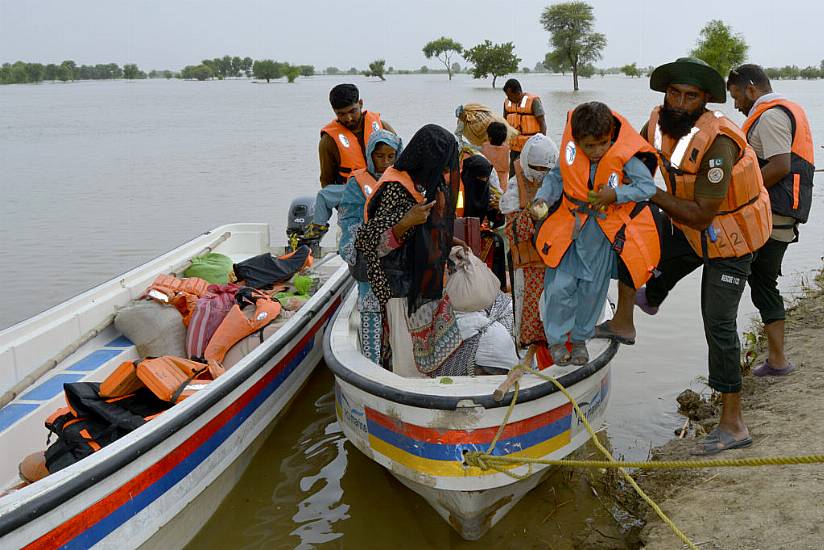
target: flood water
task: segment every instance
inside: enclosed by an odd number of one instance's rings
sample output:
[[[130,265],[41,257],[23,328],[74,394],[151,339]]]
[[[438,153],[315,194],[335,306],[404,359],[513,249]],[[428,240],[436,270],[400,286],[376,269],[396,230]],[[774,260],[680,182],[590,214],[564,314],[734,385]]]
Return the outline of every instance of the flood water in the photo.
[[[407,141],[422,124],[433,122],[454,129],[454,108],[461,103],[480,102],[499,108],[504,93],[461,74],[449,83],[444,75],[389,76],[385,83],[358,77],[314,77],[287,83],[258,84],[243,80],[206,82],[160,81],[126,81],[0,86],[0,259],[7,286],[0,300],[0,330],[132,268],[217,225],[241,221],[270,223],[274,243],[285,233],[285,211],[292,198],[317,192],[319,128],[333,117],[326,98],[330,87],[345,80],[357,82],[366,108],[379,111]],[[253,462],[244,478],[192,546],[275,548],[330,546],[362,547],[391,546],[430,548],[465,545],[426,504],[346,443],[334,418],[331,375],[321,365]],[[637,312],[638,344],[621,348],[615,362],[607,433],[617,455],[643,460],[651,447],[665,442],[680,423],[673,398],[686,386],[703,387],[695,378],[706,375],[706,351],[699,307],[699,278],[697,273],[681,282],[655,319]],[[565,548],[590,518],[604,522],[605,508],[587,487],[570,483],[559,473],[533,491],[480,543],[508,547],[547,546]],[[582,101],[605,101],[639,128],[662,96],[648,89],[647,80],[610,77],[581,80],[582,92],[571,93],[571,76],[521,75],[524,89],[541,95],[548,115],[549,135],[558,142],[566,112]],[[824,248],[824,192],[819,180],[810,222],[801,228],[801,241],[788,247],[781,288],[792,293],[820,264]],[[802,104],[809,114],[816,143],[824,145],[824,82],[776,82],[774,88]],[[746,296],[739,311],[739,330],[748,328],[755,310]],[[720,108],[739,123],[744,119],[729,102]],[[549,518],[552,506],[570,501]]]

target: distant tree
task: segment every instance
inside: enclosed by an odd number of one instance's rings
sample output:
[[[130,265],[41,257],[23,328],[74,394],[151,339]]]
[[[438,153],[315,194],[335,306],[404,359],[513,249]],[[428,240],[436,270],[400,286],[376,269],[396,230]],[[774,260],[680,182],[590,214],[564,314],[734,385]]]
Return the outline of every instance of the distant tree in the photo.
[[[294,83],[297,77],[301,75],[301,70],[300,66],[291,65],[286,63],[283,70],[283,73],[286,77],[289,83]]]
[[[348,74],[353,75],[357,75],[358,73],[358,71],[356,67],[350,67],[349,71],[348,69]]]
[[[638,65],[634,62],[631,64],[625,65],[620,68],[620,71],[627,76],[632,78],[641,76],[641,70],[636,66]]]
[[[543,63],[539,61],[535,65],[533,71],[536,72],[545,72],[546,68]]]
[[[62,64],[57,67],[56,77],[59,81],[65,82],[73,79],[73,73],[66,64]]]
[[[490,40],[485,41],[464,52],[464,56],[467,61],[473,64],[473,78],[485,78],[491,74],[493,78],[492,86],[495,88],[497,77],[516,72],[521,59],[514,54],[514,46],[512,42],[500,44],[492,44]]]
[[[789,79],[794,80],[798,79],[801,75],[801,69],[794,65],[790,66],[784,66],[779,69],[780,79]]]
[[[63,66],[69,71],[70,76],[69,80],[75,80],[75,72],[77,69],[76,63],[72,60],[64,60],[60,65]]]
[[[52,81],[56,80],[57,70],[57,65],[53,64],[47,64],[44,68],[43,80]]]
[[[521,67],[520,71],[523,73],[530,73],[531,71],[529,67],[523,66],[525,67]]]
[[[780,69],[779,69],[775,67],[769,67],[764,69],[765,73],[769,79],[774,80],[779,79],[781,75],[780,73]]]
[[[543,65],[549,72],[556,73],[560,73],[564,75],[571,70],[567,60],[557,51],[553,51],[546,54]]]
[[[395,70],[393,66],[391,66],[386,69],[387,74],[392,74],[396,71]]]
[[[123,77],[126,79],[146,79],[146,74],[138,68],[137,64],[126,64],[123,68]]]
[[[213,70],[210,66],[203,64],[195,66],[186,66],[180,73],[181,78],[186,79],[195,79],[199,81],[204,81],[214,76]]]
[[[241,65],[241,69],[247,78],[252,77],[252,71],[253,61],[251,57],[246,57],[242,59]]]
[[[747,58],[748,46],[741,34],[733,34],[732,27],[725,24],[719,20],[712,20],[703,27],[695,48],[691,51],[691,55],[703,60],[718,71],[722,76],[726,77],[730,69],[743,63]]]
[[[462,45],[456,41],[447,37],[443,36],[435,40],[429,42],[424,46],[422,50],[427,59],[436,58],[445,66],[450,80],[452,79],[453,72],[452,65],[452,57],[455,55],[461,55],[463,51]]]
[[[419,70],[419,72],[423,74],[427,74],[429,72],[429,68],[425,65],[422,65]]]
[[[451,70],[452,74],[456,74],[460,73],[462,69],[461,65],[457,62],[453,62],[451,66]]]
[[[25,67],[27,74],[27,82],[34,83],[40,82],[44,79],[45,71],[45,66],[39,63],[26,63]]]
[[[299,67],[301,76],[307,77],[312,76],[315,74],[315,69],[313,65],[300,65]]]
[[[818,67],[812,66],[808,66],[800,71],[800,77],[809,80],[813,79],[817,79],[821,77],[821,73]]]
[[[581,66],[596,61],[602,57],[601,53],[607,42],[604,35],[593,31],[594,20],[593,7],[582,1],[573,1],[555,4],[545,8],[540,18],[541,23],[547,32],[551,33],[551,43],[558,61],[563,60],[563,65],[571,69],[573,76],[573,87],[575,91],[579,90],[578,81],[578,76]]]
[[[243,70],[243,60],[239,56],[235,56],[231,58],[231,75],[234,77],[241,77]]]
[[[337,75],[341,73],[340,69],[334,66],[330,66],[325,69],[325,74],[330,75]]]
[[[168,80],[172,78],[173,78],[174,74],[173,71],[169,70],[164,70],[163,72],[162,70],[163,77]]]
[[[266,60],[258,60],[253,62],[252,70],[254,77],[258,79],[265,79],[268,84],[271,79],[280,79],[283,75],[283,68],[282,64],[270,59]]]
[[[381,81],[385,81],[384,72],[385,60],[380,59],[374,61],[369,64],[369,69],[363,72],[364,76],[371,77],[378,77]]]
[[[591,64],[587,63],[588,64],[582,64],[579,68],[579,75],[584,78],[591,78],[595,74],[597,70],[595,66]]]
[[[224,78],[226,77],[230,77],[234,76],[233,72],[233,68],[232,57],[226,54],[221,60],[220,64],[222,69]]]

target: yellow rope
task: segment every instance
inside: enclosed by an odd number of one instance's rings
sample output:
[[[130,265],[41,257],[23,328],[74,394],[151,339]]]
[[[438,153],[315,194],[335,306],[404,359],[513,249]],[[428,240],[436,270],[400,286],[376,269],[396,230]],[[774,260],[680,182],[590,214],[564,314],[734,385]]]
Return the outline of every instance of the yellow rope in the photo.
[[[824,454],[775,457],[760,457],[741,459],[687,460],[679,461],[610,461],[588,460],[549,460],[524,457],[492,456],[478,452],[471,452],[466,455],[467,462],[478,466],[474,461],[476,458],[489,465],[496,464],[537,464],[581,468],[617,468],[658,469],[691,469],[733,467],[754,467],[778,465],[791,465],[824,463]]]
[[[506,471],[502,468],[495,466],[492,462],[500,462],[501,457],[490,456],[498,439],[515,406],[518,392],[518,386],[516,386],[512,401],[509,406],[503,422],[486,453],[467,453],[466,463],[478,466],[483,469],[493,469],[517,478],[526,477]],[[517,365],[513,369],[524,370],[552,383],[565,395],[572,405],[578,417],[584,425],[597,449],[607,458],[606,464],[617,462],[609,451],[602,445],[587,419],[572,396],[555,378],[533,370],[521,365]],[[698,550],[696,545],[673,523],[661,509],[638,485],[622,466],[616,465],[622,475],[638,494],[655,512],[659,517],[675,534],[680,540],[692,550]],[[527,464],[527,460],[519,458],[511,462]]]

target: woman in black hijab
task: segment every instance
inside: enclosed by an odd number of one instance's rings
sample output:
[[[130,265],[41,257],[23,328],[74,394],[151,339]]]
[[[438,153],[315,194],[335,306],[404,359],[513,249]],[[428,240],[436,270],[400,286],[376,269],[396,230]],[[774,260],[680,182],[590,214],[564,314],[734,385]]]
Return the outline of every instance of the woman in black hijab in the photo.
[[[405,315],[413,316],[423,305],[428,310],[434,301],[440,301],[443,296],[444,271],[453,242],[453,226],[459,185],[458,162],[458,145],[453,135],[442,127],[431,124],[423,127],[412,138],[395,163],[394,170],[388,170],[368,204],[368,220],[359,230],[355,245],[367,262],[367,275],[384,314],[384,350],[389,351],[393,346],[391,362],[395,372],[405,376],[433,375],[416,359],[417,371],[408,364],[413,361],[411,347],[406,349],[406,341],[398,341],[402,334],[390,334],[388,323],[393,324],[393,332],[400,333],[400,323],[393,323],[390,318],[398,319],[398,312],[386,311],[387,303],[394,298],[406,298]],[[410,178],[414,189],[408,189],[400,179]],[[390,357],[384,355],[383,366],[389,369]]]

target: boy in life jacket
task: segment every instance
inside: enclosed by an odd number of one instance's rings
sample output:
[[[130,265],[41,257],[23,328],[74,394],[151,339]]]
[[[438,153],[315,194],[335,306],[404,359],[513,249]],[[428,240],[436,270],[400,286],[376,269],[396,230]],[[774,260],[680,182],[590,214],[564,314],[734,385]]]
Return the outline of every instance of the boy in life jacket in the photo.
[[[363,110],[363,101],[359,96],[359,89],[353,84],[339,84],[330,91],[329,100],[336,117],[321,129],[321,136],[319,144],[320,176],[321,191],[317,195],[313,222],[307,229],[304,236],[309,239],[321,238],[328,229],[328,222],[334,209],[339,205],[345,184],[355,170],[366,168],[367,162],[365,148],[373,131],[384,129],[394,133],[394,129],[382,120],[379,113]]]
[[[655,152],[623,117],[598,101],[579,105],[569,116],[562,140],[560,160],[544,179],[531,208],[534,219],[545,219],[536,238],[536,250],[548,267],[545,274],[542,310],[544,325],[553,361],[558,365],[583,365],[590,361],[585,341],[593,336],[596,322],[602,310],[611,278],[625,279],[637,289],[648,280],[660,257],[660,246],[656,224],[648,204],[641,204],[655,195],[656,187],[649,169],[636,155]],[[549,206],[557,204],[557,208],[546,218]],[[571,354],[566,345],[568,334],[572,344]]]
[[[488,139],[481,147],[481,152],[492,164],[497,175],[500,186],[504,193],[507,189],[507,184],[509,177],[509,163],[510,149],[506,142],[508,132],[505,124],[498,122],[491,122],[487,127],[486,131]]]
[[[358,298],[357,307],[360,314],[360,342],[363,355],[379,365],[381,354],[382,321],[380,311],[380,304],[373,292],[366,275],[366,265],[365,258],[358,254],[354,245],[358,230],[364,222],[365,207],[367,200],[378,188],[378,181],[386,169],[392,165],[402,150],[401,138],[386,130],[379,130],[372,133],[367,144],[367,168],[355,171],[344,188],[342,197],[339,204],[338,221],[341,231],[339,246],[339,255],[350,265],[350,270],[358,283]]]

